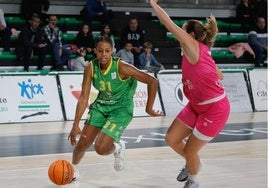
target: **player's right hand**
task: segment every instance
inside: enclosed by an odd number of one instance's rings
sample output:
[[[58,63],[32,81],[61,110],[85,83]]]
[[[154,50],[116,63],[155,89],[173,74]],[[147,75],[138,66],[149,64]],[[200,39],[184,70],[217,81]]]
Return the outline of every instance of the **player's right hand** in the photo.
[[[78,134],[81,136],[82,136],[82,132],[79,126],[73,126],[73,127],[68,137],[68,140],[70,140],[71,144],[73,147],[76,146],[77,143],[76,138]]]

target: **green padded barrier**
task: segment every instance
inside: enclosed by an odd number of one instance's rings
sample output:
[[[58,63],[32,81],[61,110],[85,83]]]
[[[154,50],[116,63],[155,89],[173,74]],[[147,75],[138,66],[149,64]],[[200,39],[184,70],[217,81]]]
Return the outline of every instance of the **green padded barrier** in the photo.
[[[216,42],[222,41],[220,42],[226,42],[232,40],[230,36],[231,35],[217,35],[215,39]]]
[[[231,53],[227,50],[214,50],[216,51],[212,51],[211,54],[213,58],[230,59],[236,58],[235,57],[235,55]]]
[[[70,42],[71,43],[75,40],[76,36],[75,34],[71,33],[63,33],[61,36],[62,40],[65,42]]]
[[[91,25],[92,23],[92,26],[102,26],[102,22],[98,21],[92,21]]]
[[[86,59],[91,60],[95,58],[95,56],[91,54],[88,54],[86,57]]]
[[[16,55],[10,52],[9,52],[4,51],[0,52],[0,60],[16,60]]]
[[[248,35],[246,34],[244,35],[231,35],[233,40],[236,42],[247,42],[248,40]]]
[[[78,18],[65,18],[65,21],[67,25],[82,25],[83,23],[83,21],[81,20],[76,19]]]
[[[27,23],[26,22],[26,20],[20,17],[16,16],[9,16],[5,17],[6,22],[11,25],[19,25]]]
[[[232,29],[238,29],[242,28],[242,24],[238,23],[230,23],[231,30]]]

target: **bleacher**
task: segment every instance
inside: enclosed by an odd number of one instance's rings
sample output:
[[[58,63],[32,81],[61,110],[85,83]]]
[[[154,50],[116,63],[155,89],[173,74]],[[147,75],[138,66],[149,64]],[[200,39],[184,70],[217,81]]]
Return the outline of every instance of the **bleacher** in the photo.
[[[168,69],[180,68],[181,62],[180,54],[182,53],[178,42],[171,33],[168,32],[161,22],[154,16],[152,12],[124,11],[113,11],[113,16],[111,22],[111,26],[115,39],[116,44],[119,44],[121,28],[126,25],[130,16],[138,17],[139,23],[146,31],[146,40],[152,42],[154,49],[153,53],[158,60]],[[216,38],[215,44],[212,50],[212,55],[216,62],[220,66],[225,66],[225,67],[237,65],[238,67],[249,66],[253,66],[252,57],[247,54],[237,59],[234,54],[228,51],[229,46],[235,43],[247,41],[247,33],[243,32],[241,23],[237,22],[229,18],[219,18],[217,20],[219,28],[219,33]],[[62,36],[63,43],[71,44],[74,40],[77,32],[80,28],[83,22],[79,19],[78,15],[72,14],[61,15],[61,13],[58,17],[58,25],[64,32]],[[0,51],[0,69],[13,69],[18,66],[22,69],[22,65],[19,65],[16,59],[16,55],[12,52],[4,52]],[[19,31],[24,26],[26,22],[20,15],[12,13],[13,14],[5,14],[6,21],[10,26],[15,28]],[[100,31],[101,26],[101,22],[93,22],[93,36],[97,36]],[[180,26],[185,22],[185,20],[192,17],[172,17],[174,23]],[[47,54],[45,63],[46,67],[51,65],[51,56]],[[18,36],[12,38],[12,48],[14,50]],[[37,58],[36,55],[33,59],[33,66],[37,66]],[[206,18],[197,18],[203,22]],[[75,58],[74,54],[71,58]],[[1,45],[1,38],[0,43]]]

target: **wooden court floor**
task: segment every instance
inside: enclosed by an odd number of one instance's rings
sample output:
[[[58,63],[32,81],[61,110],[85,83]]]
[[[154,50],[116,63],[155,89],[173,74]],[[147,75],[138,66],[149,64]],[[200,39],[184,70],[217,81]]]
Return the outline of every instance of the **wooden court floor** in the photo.
[[[126,169],[121,172],[115,172],[113,168],[113,156],[98,156],[92,149],[87,152],[80,165],[80,179],[77,181],[62,187],[71,188],[181,188],[184,184],[176,181],[176,177],[180,169],[184,164],[184,160],[169,148],[164,141],[164,134],[174,117],[164,117],[141,117],[133,119],[122,138],[126,143],[127,148],[126,152],[128,163]],[[205,164],[203,169],[200,173],[200,183],[202,188],[267,188],[267,112],[257,112],[253,113],[232,113],[224,129],[217,138],[207,145],[200,153],[201,158]],[[71,161],[72,148],[69,143],[67,137],[72,125],[71,121],[64,122],[52,122],[20,124],[0,124],[0,188],[52,188],[59,187],[50,182],[47,175],[48,166],[55,160],[60,159],[64,159]]]

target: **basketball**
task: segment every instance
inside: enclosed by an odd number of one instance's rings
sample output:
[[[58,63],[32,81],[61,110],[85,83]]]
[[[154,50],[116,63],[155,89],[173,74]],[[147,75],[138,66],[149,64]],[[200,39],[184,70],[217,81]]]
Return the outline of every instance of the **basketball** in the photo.
[[[56,160],[49,166],[48,173],[49,178],[54,184],[59,185],[63,185],[67,184],[71,182],[74,174],[74,170],[72,164],[65,160]]]

